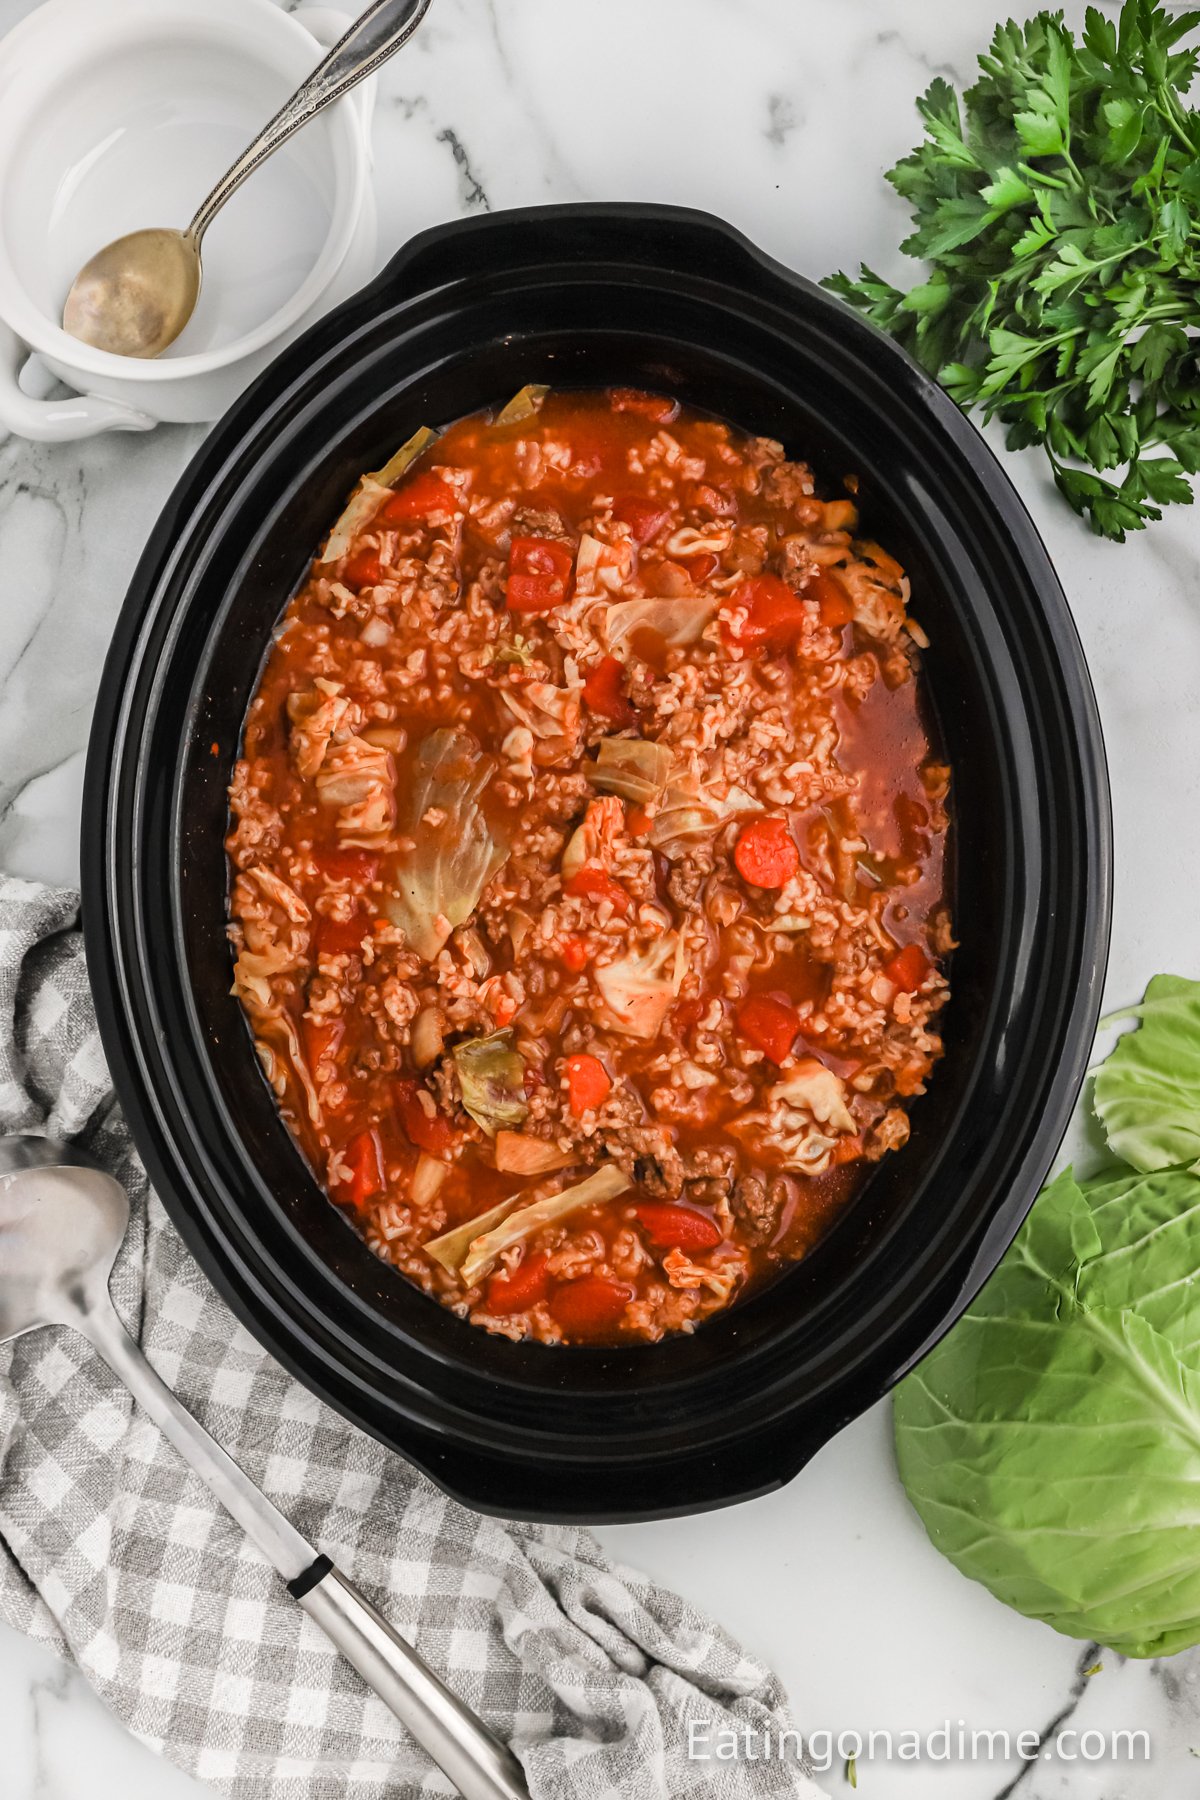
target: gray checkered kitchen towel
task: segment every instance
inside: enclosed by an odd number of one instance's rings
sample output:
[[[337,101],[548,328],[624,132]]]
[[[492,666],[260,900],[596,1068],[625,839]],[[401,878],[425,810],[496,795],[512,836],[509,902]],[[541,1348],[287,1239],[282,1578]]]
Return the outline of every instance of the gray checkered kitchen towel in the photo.
[[[520,1757],[535,1800],[743,1800],[820,1794],[795,1761],[688,1761],[688,1720],[773,1738],[791,1723],[777,1678],[686,1602],[608,1559],[588,1531],[500,1522],[472,1514],[298,1386],[236,1322],[187,1253],[148,1184],[112,1095],[88,988],[74,893],[0,877],[0,1130],[74,1139],[126,1184],[133,1222],[112,1283],[116,1306],[161,1375],[302,1531],[341,1566]],[[0,1351],[0,1617],[77,1662],[104,1700],[139,1738],[239,1800],[391,1800],[453,1791],[289,1596],[279,1579],[78,1336],[40,1331]]]

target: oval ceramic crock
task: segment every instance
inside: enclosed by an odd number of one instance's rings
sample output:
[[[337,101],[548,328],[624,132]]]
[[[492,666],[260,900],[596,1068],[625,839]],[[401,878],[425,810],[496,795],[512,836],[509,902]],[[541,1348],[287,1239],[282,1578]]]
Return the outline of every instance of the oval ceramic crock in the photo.
[[[1106,774],[1092,689],[1062,591],[1030,521],[985,443],[950,400],[888,339],[712,218],[678,209],[612,205],[537,209],[457,223],[416,238],[373,284],[289,348],[211,433],[168,504],[136,573],[104,673],[89,761],[84,824],[84,922],[103,1035],[122,1103],[159,1193],[195,1254],[248,1328],[314,1391],[475,1507],[532,1518],[634,1519],[716,1506],[785,1483],[839,1427],[883,1393],[958,1316],[1005,1250],[1050,1165],[1083,1077],[1098,1009],[1109,925],[1111,849]],[[954,781],[957,935],[944,1060],[913,1110],[910,1145],[878,1166],[856,1203],[810,1258],[692,1335],[625,1349],[550,1349],[485,1335],[429,1300],[371,1255],[319,1189],[278,1116],[230,987],[225,865],[226,793],[244,715],[274,623],[351,485],[421,424],[442,424],[535,382],[663,388],[809,457],[830,480],[857,473],[865,528],[904,560],[931,646],[924,663]]]

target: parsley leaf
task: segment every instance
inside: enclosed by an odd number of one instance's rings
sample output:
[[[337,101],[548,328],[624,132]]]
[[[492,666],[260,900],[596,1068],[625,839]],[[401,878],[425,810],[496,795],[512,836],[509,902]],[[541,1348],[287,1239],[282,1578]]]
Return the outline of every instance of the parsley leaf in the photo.
[[[863,267],[858,278],[838,273],[824,284],[901,341],[963,407],[1002,421],[1010,448],[1042,445],[1064,500],[1099,533],[1118,540],[1160,518],[1162,506],[1192,501],[1190,477],[1200,471],[1200,113],[1185,100],[1200,65],[1200,46],[1183,44],[1200,26],[1200,9],[1171,13],[1157,0],[1125,0],[1117,21],[1090,7],[1078,42],[1058,12],[999,26],[980,61],[980,79],[961,96],[940,77],[917,103],[927,137],[888,177],[913,210],[913,230],[901,248],[932,266],[907,292]]]

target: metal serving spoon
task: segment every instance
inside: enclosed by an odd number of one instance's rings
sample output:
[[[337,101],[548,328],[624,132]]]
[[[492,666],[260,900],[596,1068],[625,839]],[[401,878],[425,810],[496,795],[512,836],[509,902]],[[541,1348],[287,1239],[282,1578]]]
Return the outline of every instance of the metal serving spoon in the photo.
[[[467,1800],[530,1800],[518,1760],[436,1676],[326,1556],[320,1555],[191,1416],[153,1370],[121,1323],[107,1291],[111,1270],[129,1222],[128,1199],[120,1183],[70,1150],[43,1138],[0,1138],[0,1344],[41,1327],[60,1324],[81,1333],[280,1574],[295,1598]]]
[[[63,309],[63,329],[76,339],[108,352],[136,358],[155,358],[179,336],[194,312],[202,280],[201,243],[209,224],[237,188],[294,133],[377,69],[413,35],[432,0],[374,0],[226,173],[203,202],[186,230],[151,228],[131,233],[109,244],[87,262],[74,281]]]

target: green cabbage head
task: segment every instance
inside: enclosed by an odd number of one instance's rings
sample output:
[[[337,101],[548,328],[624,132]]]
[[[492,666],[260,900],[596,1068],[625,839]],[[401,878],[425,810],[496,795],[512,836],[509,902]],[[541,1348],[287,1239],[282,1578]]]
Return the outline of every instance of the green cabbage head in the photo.
[[[951,1333],[896,1391],[896,1439],[900,1476],[933,1542],[957,1567],[1020,1612],[1131,1657],[1165,1656],[1200,1643],[1200,1178],[1190,1169],[1176,1167],[1077,1184],[1069,1171],[1046,1188],[1002,1265]]]

